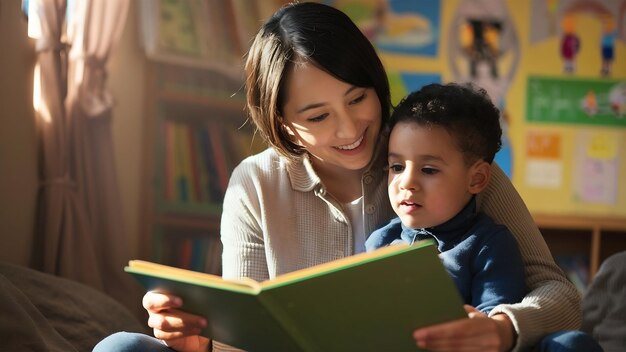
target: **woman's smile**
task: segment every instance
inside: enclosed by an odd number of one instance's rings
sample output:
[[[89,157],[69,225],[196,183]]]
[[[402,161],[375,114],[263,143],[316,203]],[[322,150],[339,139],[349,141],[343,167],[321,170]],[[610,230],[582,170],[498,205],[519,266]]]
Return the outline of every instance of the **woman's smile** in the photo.
[[[342,150],[352,150],[360,146],[364,138],[364,135],[361,135],[361,136],[358,140],[351,144],[349,145],[339,146],[335,147]]]

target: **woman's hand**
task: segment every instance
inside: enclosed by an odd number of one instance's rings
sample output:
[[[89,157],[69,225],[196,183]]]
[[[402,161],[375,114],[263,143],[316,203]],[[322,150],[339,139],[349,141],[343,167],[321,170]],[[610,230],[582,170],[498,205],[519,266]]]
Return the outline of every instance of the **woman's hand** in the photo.
[[[152,329],[155,337],[164,341],[167,346],[177,351],[188,352],[207,351],[211,340],[199,335],[201,331],[207,324],[206,318],[184,312],[177,309],[181,307],[183,302],[179,297],[149,291],[143,296],[143,306],[147,311],[149,315],[148,324]]]
[[[418,347],[434,351],[478,351],[501,352],[511,350],[514,345],[514,340],[515,332],[512,323],[506,314],[497,314],[490,318],[473,307],[468,305],[463,306],[468,314],[469,319],[462,319],[418,329],[414,331],[413,336]]]

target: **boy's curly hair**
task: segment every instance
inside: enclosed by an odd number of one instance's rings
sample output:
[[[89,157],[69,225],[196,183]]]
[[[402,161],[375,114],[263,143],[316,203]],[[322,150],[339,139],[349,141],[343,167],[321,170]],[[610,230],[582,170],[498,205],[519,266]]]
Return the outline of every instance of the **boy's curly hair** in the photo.
[[[446,129],[456,141],[458,147],[464,155],[464,159],[467,165],[471,165],[477,160],[481,159],[491,163],[501,147],[501,136],[502,132],[499,120],[500,112],[491,100],[484,89],[468,84],[449,83],[444,85],[440,84],[429,84],[405,97],[395,108],[387,125],[386,131],[388,135],[398,122],[411,122],[426,126],[431,125],[440,126]]]

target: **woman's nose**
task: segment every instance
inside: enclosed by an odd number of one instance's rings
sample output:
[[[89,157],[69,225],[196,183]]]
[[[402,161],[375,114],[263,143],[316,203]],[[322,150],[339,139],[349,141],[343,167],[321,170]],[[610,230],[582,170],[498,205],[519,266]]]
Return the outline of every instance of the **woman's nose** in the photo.
[[[337,131],[337,136],[340,138],[356,138],[358,133],[357,128],[357,119],[352,116],[344,110],[338,114]]]

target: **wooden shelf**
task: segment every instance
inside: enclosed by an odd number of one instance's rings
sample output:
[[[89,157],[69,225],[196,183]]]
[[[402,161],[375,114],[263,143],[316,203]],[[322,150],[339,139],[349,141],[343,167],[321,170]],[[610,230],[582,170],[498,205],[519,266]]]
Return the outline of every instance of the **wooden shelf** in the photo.
[[[535,221],[542,232],[554,257],[561,255],[576,255],[587,258],[589,263],[589,275],[591,280],[595,275],[602,261],[611,255],[620,251],[626,250],[626,219],[621,218],[588,216],[566,215],[533,214]]]
[[[212,230],[219,231],[219,224],[220,220],[219,216],[209,217],[198,217],[175,215],[157,215],[153,217],[152,222],[156,225],[161,225],[178,227],[182,227],[191,229]]]
[[[600,228],[604,230],[609,230],[626,231],[626,219],[607,217],[591,217],[568,215],[557,215],[537,214],[533,214],[533,218],[539,227],[548,228],[570,228],[590,230],[596,228]]]
[[[162,91],[158,93],[160,99],[164,101],[186,105],[194,105],[240,113],[244,111],[245,102],[242,98],[218,97],[194,93],[188,93],[172,91]]]
[[[173,265],[191,266],[196,270],[206,270],[217,273],[221,259],[221,243],[219,239],[221,205],[230,174],[236,165],[247,156],[266,148],[263,142],[254,142],[254,130],[246,117],[243,63],[242,58],[263,19],[286,1],[245,0],[241,1],[177,3],[165,11],[161,11],[159,2],[146,2],[141,9],[147,70],[145,93],[143,153],[145,181],[142,186],[141,233],[142,258]],[[180,23],[188,23],[194,29],[181,31]],[[189,260],[190,247],[193,254]]]

